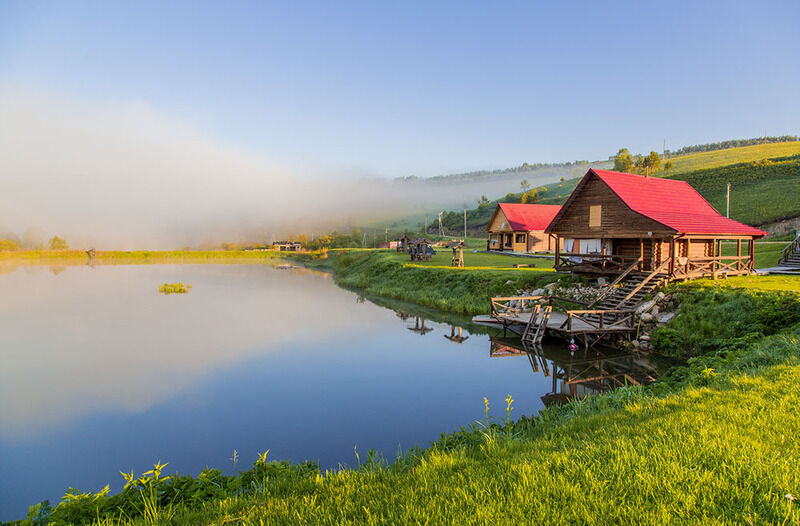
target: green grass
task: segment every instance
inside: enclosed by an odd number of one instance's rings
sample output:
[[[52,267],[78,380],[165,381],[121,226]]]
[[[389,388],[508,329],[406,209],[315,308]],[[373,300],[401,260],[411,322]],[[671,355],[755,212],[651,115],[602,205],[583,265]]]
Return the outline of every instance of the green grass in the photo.
[[[780,275],[770,275],[762,276],[752,275],[750,276],[736,276],[725,279],[720,279],[714,280],[708,279],[696,280],[681,284],[682,287],[695,288],[699,287],[712,288],[738,288],[763,291],[781,291],[794,292],[800,294],[800,276]]]
[[[186,263],[235,263],[268,261],[283,258],[289,258],[291,253],[275,251],[208,250],[210,251],[196,250],[151,251],[144,250],[132,251],[121,251],[115,250],[103,251],[97,250],[93,263],[97,265],[112,264],[152,264],[167,263],[171,264]],[[88,255],[83,250],[21,250],[17,251],[0,251],[0,262],[45,263],[55,263],[67,265],[82,265],[88,262]]]
[[[451,253],[439,254],[431,262],[411,263],[408,255],[391,251],[331,252],[327,260],[321,259],[311,260],[307,264],[312,267],[323,267],[332,269],[339,285],[360,290],[366,294],[398,299],[460,314],[484,314],[490,311],[490,296],[515,294],[517,290],[542,285],[560,278],[552,271],[552,260],[545,260],[548,268],[510,268],[513,263],[530,263],[541,261],[537,259],[483,254],[465,254],[465,262],[468,267],[462,269],[450,267]]]
[[[800,155],[800,142],[783,142],[748,146],[704,152],[690,153],[668,158],[673,164],[672,173],[678,173],[706,169],[779,157]]]

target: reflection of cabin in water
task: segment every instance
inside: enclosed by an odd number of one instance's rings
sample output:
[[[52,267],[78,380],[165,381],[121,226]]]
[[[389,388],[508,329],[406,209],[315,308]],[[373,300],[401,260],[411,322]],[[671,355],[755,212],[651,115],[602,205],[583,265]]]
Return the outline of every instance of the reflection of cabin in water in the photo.
[[[765,232],[722,216],[685,181],[590,169],[585,175],[545,231],[561,241],[561,250],[556,246],[555,269],[584,273],[619,273],[631,268],[643,272],[657,273],[671,279],[750,273],[754,268],[754,240],[764,236]],[[722,241],[736,243],[723,256]]]
[[[645,357],[617,351],[583,351],[573,354],[548,347],[527,347],[518,341],[491,337],[490,342],[490,357],[526,356],[534,373],[553,378],[551,392],[541,397],[546,406],[563,403],[573,398],[582,398],[586,396],[598,394],[627,385],[647,385],[653,382],[658,375],[658,368]]]
[[[500,203],[495,210],[486,229],[488,233],[487,250],[507,251],[522,253],[549,251],[555,250],[555,239],[544,232],[561,207],[556,205],[522,204]]]
[[[272,247],[274,250],[285,251],[290,251],[294,252],[302,250],[302,245],[298,242],[281,241],[273,243]]]

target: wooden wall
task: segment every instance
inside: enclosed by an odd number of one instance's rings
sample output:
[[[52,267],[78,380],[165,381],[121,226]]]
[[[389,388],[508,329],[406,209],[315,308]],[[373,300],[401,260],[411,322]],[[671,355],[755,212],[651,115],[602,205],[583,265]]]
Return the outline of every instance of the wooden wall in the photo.
[[[653,220],[632,211],[601,179],[591,174],[578,191],[573,200],[560,213],[561,217],[549,228],[552,232],[568,238],[591,238],[648,237],[647,232],[652,232],[654,237],[669,236],[673,234],[673,230]],[[589,227],[589,214],[590,206],[601,205],[601,214],[600,227]]]

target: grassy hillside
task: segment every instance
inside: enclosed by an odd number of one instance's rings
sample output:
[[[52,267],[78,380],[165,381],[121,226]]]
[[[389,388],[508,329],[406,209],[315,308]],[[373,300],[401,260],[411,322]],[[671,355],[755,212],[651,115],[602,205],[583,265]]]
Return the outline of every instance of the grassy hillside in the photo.
[[[732,164],[763,160],[773,158],[800,155],[800,141],[747,146],[713,151],[684,154],[668,158],[673,164],[673,173],[687,172],[696,170],[713,168]]]
[[[721,213],[725,215],[727,183],[732,183],[730,217],[747,224],[762,225],[778,220],[800,215],[800,157],[800,153],[787,157],[757,157],[768,152],[790,149],[800,152],[800,143],[780,143],[693,154],[687,154],[686,157],[726,155],[730,158],[758,158],[743,162],[685,172],[673,172],[668,177],[687,181]],[[545,185],[546,192],[542,193],[539,204],[563,204],[580,179],[576,178],[564,182]],[[506,197],[492,202],[487,206],[468,211],[468,227],[477,233],[485,227],[497,202],[519,202],[519,193],[512,198]],[[661,177],[667,176],[662,171],[655,175]],[[721,157],[708,160],[711,164]],[[450,223],[445,222],[445,227],[450,230]],[[685,165],[696,164],[694,160]]]

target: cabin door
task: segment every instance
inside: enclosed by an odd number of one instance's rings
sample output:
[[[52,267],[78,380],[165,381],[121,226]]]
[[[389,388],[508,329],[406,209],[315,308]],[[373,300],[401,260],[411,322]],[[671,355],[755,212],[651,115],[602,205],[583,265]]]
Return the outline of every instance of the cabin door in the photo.
[[[660,247],[660,243],[650,239],[642,239],[642,260],[643,258],[642,267],[643,271],[651,272],[657,267],[659,258],[658,250]]]

